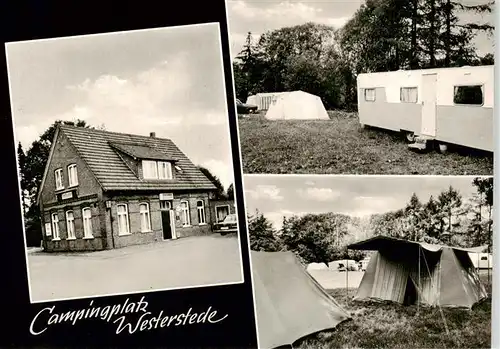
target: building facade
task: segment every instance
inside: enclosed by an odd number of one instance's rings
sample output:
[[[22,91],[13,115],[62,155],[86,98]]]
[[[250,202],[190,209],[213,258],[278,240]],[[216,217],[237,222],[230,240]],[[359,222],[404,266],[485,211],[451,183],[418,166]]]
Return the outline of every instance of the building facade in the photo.
[[[212,201],[216,187],[169,139],[158,138],[152,133],[149,137],[116,133],[79,127],[58,125],[38,196],[42,222],[43,244],[45,251],[79,251],[102,250],[198,235],[211,234],[211,225],[217,221]]]

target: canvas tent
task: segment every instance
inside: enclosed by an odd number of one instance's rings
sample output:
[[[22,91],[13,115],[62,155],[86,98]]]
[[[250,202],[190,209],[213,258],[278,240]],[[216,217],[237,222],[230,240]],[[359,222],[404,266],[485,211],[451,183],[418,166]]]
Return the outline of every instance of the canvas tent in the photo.
[[[259,347],[263,349],[275,348],[290,345],[305,336],[324,330],[334,328],[341,322],[350,318],[349,314],[315,281],[300,263],[292,252],[260,252],[252,251],[251,254],[255,301],[257,320]]]
[[[286,120],[290,119],[305,120],[329,120],[329,117],[320,98],[320,97],[301,91],[294,91],[285,94],[279,95],[269,107],[265,117],[271,120]]]
[[[468,253],[477,250],[414,242],[386,237],[379,236],[370,239],[349,245],[348,249],[377,251],[371,258],[354,299],[359,300],[372,300],[391,301],[403,304],[417,304],[445,307],[462,307],[469,308],[487,296],[486,290],[481,283]]]

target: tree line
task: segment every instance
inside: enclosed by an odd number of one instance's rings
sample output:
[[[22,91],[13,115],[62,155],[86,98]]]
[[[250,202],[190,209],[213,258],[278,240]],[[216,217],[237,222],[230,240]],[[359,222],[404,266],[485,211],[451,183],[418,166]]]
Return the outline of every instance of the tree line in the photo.
[[[75,121],[57,120],[43,132],[39,138],[32,142],[31,146],[25,151],[19,141],[17,148],[17,155],[18,161],[21,192],[21,196],[26,238],[28,246],[39,246],[42,239],[42,232],[40,212],[39,206],[35,203],[40,187],[52,144],[56,129],[58,124],[68,125],[93,129],[105,129],[104,125],[96,127],[88,125],[85,121],[79,119]],[[230,184],[226,190],[218,177],[213,174],[206,167],[198,166],[199,170],[206,175],[209,180],[216,186],[215,197],[216,200],[234,200],[234,191],[233,184]]]
[[[271,221],[260,211],[248,215],[248,225],[251,250],[272,252],[281,251],[293,251],[304,263],[327,263],[331,261],[346,258],[360,260],[366,255],[362,252],[347,249],[347,245],[356,239],[382,235],[413,241],[464,247],[470,247],[487,245],[491,253],[492,239],[493,177],[482,178],[478,177],[473,179],[472,184],[476,190],[473,197],[464,199],[458,190],[451,186],[435,197],[431,196],[426,202],[422,202],[414,192],[411,196],[407,204],[401,209],[380,214],[373,214],[366,219],[335,213],[309,214],[302,216],[283,217],[282,227],[276,230]]]
[[[429,68],[494,64],[493,54],[479,56],[473,41],[479,32],[492,36],[494,28],[490,23],[461,22],[458,17],[464,13],[485,14],[492,13],[494,2],[481,2],[474,5],[466,5],[450,0],[367,0],[340,30],[328,25],[310,23],[268,31],[255,41],[249,31],[244,46],[233,62],[233,68],[237,97],[243,100],[254,93],[301,90],[320,96],[327,109],[355,109],[357,99],[356,78],[359,73]]]

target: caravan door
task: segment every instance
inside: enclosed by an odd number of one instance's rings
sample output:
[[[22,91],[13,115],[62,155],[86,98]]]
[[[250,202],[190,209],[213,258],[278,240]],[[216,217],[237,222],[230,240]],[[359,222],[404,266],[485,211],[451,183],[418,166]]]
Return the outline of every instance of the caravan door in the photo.
[[[436,104],[437,74],[435,73],[433,74],[426,74],[422,75],[422,105],[421,128],[421,134],[425,136],[436,137]]]

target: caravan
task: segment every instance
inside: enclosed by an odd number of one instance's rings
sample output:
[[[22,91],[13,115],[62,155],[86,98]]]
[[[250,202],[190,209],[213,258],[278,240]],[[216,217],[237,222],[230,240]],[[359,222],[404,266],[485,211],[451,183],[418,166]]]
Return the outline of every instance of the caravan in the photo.
[[[494,65],[485,66],[446,68],[384,72],[360,74],[357,78],[359,120],[361,124],[406,133],[408,140],[420,144],[425,144],[427,140],[436,140],[443,151],[449,143],[492,152],[494,148],[493,133],[494,122],[493,118],[494,90]]]
[[[469,256],[475,268],[479,270],[484,269],[492,269],[493,267],[493,263],[492,254],[490,253],[477,253],[469,252]]]

